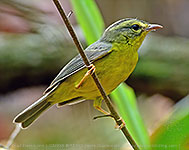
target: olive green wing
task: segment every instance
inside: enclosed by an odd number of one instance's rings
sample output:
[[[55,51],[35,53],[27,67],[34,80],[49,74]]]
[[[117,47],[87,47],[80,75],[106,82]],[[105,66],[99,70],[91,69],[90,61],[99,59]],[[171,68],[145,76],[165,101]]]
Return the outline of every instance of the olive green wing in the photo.
[[[49,91],[53,91],[57,88],[59,84],[60,84],[64,81],[70,76],[74,74],[85,67],[85,62],[84,64],[83,60],[80,55],[78,55],[72,59],[60,72],[56,77],[51,83],[49,87],[45,90],[44,94],[48,93]],[[90,62],[93,63],[95,60],[100,59],[105,56],[109,54],[111,52],[112,44],[110,43],[101,42],[97,41],[85,49],[85,53],[87,56]],[[52,90],[53,88],[54,90]]]

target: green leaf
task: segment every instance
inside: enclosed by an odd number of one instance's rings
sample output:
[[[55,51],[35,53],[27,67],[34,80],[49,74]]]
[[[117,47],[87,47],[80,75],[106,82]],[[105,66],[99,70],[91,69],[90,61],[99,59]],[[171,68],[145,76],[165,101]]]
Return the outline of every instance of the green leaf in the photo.
[[[100,12],[96,4],[93,0],[71,0],[74,11],[77,19],[82,29],[87,42],[89,45],[91,44],[100,38],[104,29],[104,23]]]
[[[145,150],[149,149],[150,143],[150,142],[147,130],[139,113],[136,101],[136,97],[134,92],[133,89],[128,86],[124,83],[121,84],[121,85],[112,92],[111,97],[116,104],[121,115],[126,123],[126,125],[130,133],[134,139],[141,149],[145,149]]]
[[[166,121],[152,134],[151,139],[151,145],[153,146],[153,150],[188,150],[189,148],[189,96],[188,96],[183,99],[177,104],[176,104],[172,113]]]

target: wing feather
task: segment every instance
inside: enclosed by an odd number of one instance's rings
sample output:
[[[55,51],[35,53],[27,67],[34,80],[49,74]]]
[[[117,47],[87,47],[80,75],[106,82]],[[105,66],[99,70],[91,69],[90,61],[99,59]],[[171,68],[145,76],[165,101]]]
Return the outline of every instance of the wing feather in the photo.
[[[49,87],[45,90],[44,94],[48,93],[53,88],[58,85],[64,81],[70,76],[74,74],[85,67],[85,63],[83,61],[80,55],[78,55],[70,61],[59,73],[56,77],[51,83]],[[99,59],[108,54],[111,52],[112,44],[110,43],[108,43],[97,41],[85,49],[85,54],[86,54],[88,58],[91,63],[98,59]]]

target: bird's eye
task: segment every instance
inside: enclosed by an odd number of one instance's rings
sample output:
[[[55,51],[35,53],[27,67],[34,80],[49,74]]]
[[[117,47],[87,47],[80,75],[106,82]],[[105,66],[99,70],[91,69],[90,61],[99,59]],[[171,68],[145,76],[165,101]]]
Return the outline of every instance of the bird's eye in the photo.
[[[135,24],[130,27],[136,31],[140,29],[140,26],[137,24]]]

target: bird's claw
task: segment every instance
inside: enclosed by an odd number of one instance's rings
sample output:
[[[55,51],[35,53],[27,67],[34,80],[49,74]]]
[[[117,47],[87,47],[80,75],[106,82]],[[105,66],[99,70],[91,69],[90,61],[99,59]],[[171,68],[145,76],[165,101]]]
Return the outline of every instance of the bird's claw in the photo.
[[[93,120],[106,117],[112,117],[112,118],[114,117],[110,114],[108,114],[106,115],[95,116],[93,119]]]
[[[125,121],[121,118],[116,121],[121,121],[121,124],[120,125],[116,124],[115,127],[115,129],[119,129],[120,131],[124,126],[125,128]]]
[[[91,75],[96,71],[96,67],[92,64],[91,65],[86,67],[90,68],[86,73],[79,83],[75,86],[76,89],[80,88],[83,83],[85,80],[87,76]]]

